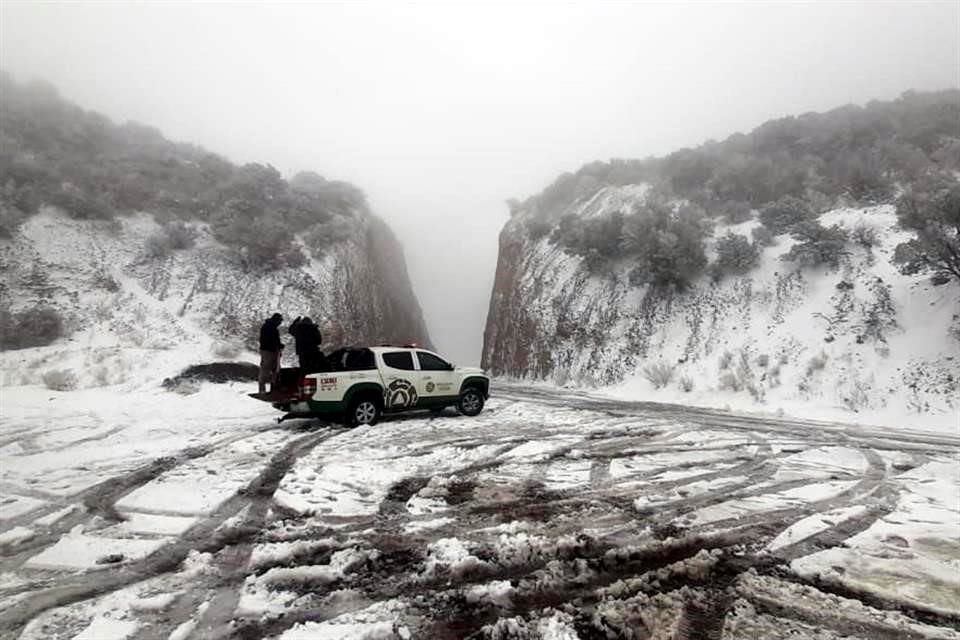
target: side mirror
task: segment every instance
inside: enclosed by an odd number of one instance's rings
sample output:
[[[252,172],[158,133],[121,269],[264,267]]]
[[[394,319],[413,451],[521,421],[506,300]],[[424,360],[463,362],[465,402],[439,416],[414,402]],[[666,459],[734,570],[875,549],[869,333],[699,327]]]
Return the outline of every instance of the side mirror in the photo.
[[[447,366],[447,370],[450,371],[454,371],[456,367],[452,364],[448,364]]]

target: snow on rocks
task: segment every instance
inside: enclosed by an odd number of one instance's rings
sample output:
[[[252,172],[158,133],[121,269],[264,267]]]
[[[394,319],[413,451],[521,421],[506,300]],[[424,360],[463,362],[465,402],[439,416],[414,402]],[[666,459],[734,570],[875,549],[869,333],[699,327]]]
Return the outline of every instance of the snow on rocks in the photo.
[[[427,579],[445,576],[460,578],[466,574],[480,570],[488,569],[489,565],[472,554],[461,540],[454,538],[443,538],[432,543],[428,546],[426,559],[422,576]]]

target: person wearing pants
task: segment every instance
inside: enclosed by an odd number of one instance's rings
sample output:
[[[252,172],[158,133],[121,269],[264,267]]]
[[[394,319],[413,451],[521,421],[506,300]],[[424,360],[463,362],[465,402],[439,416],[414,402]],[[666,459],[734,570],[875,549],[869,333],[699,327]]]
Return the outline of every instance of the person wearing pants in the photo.
[[[266,393],[266,385],[269,381],[271,392],[275,390],[279,373],[281,352],[284,346],[280,338],[279,327],[284,319],[280,313],[275,313],[261,325],[259,337],[259,345],[261,360],[258,380],[259,384],[259,393]]]

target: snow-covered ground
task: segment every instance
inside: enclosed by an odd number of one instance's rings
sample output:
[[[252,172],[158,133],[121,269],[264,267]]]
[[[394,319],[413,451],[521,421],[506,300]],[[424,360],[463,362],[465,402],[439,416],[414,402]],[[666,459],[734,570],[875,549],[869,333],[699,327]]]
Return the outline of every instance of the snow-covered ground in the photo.
[[[937,434],[786,420],[674,406],[625,402],[561,391],[501,385],[478,418],[414,414],[356,430],[299,420],[276,425],[270,407],[244,397],[244,384],[203,385],[192,396],[154,389],[90,389],[61,393],[30,386],[0,389],[0,637],[66,640],[226,638],[342,639],[548,638],[959,638],[960,603],[960,438]]]

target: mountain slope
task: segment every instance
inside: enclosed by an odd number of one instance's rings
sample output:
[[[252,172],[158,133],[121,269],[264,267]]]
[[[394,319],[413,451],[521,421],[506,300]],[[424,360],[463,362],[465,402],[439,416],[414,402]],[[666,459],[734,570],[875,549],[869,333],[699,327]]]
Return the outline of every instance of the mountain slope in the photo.
[[[309,314],[322,328],[325,348],[364,343],[429,342],[420,307],[410,285],[402,248],[388,226],[371,212],[360,189],[307,172],[285,182],[271,166],[237,166],[195,147],[168,142],[157,133],[143,134],[141,125],[117,125],[65,102],[48,88],[20,86],[5,77],[0,124],[3,151],[0,158],[0,222],[0,343],[9,350],[2,354],[6,384],[38,384],[45,373],[69,370],[73,385],[94,386],[128,381],[139,367],[152,385],[190,362],[237,357],[244,350],[255,351],[258,323],[277,310],[289,318]]]
[[[799,263],[793,248],[802,242],[794,225],[772,233],[761,221],[774,206],[721,199],[732,180],[707,171],[694,191],[676,187],[670,158],[588,165],[574,177],[561,178],[541,195],[513,205],[512,216],[500,235],[500,253],[484,341],[483,363],[497,375],[606,388],[619,395],[721,406],[737,406],[888,423],[906,419],[953,428],[960,406],[960,283],[901,273],[896,248],[916,235],[900,226],[893,201],[914,184],[909,176],[879,162],[872,189],[834,187],[814,194],[812,185],[826,182],[815,172],[828,164],[803,159],[807,177],[792,194],[771,192],[763,197],[792,198],[804,205],[817,229],[837,227],[844,244],[820,264]],[[732,233],[756,253],[755,262],[733,274],[716,270],[718,241]],[[951,170],[936,154],[957,140],[942,134],[930,153],[921,153],[928,170]],[[702,259],[679,261],[684,231],[702,244]],[[874,157],[875,143],[859,148],[847,145],[845,154]],[[684,153],[727,158],[715,148],[727,141]],[[676,281],[656,282],[649,274],[666,268]],[[666,243],[662,254],[647,255],[632,246],[660,249],[652,238]],[[662,212],[671,226],[644,225]],[[949,92],[940,98],[952,109],[956,96]],[[761,160],[759,151],[736,162]],[[624,179],[623,167],[642,168]],[[631,230],[641,229],[646,236],[630,237]],[[898,137],[880,141],[891,147]],[[695,222],[682,227],[684,215]]]

